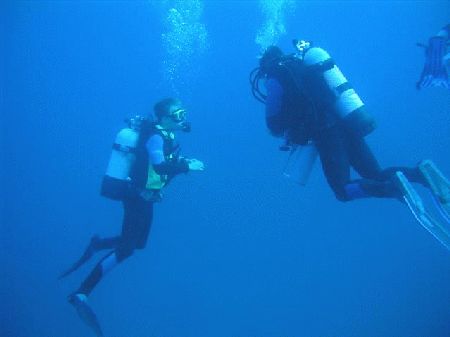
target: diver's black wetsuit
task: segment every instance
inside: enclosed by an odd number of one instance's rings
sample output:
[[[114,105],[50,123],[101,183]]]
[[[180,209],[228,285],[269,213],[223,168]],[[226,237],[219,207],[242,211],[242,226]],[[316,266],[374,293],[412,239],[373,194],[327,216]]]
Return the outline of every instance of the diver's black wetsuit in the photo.
[[[142,198],[141,193],[145,188],[148,176],[149,163],[151,163],[158,175],[169,175],[169,179],[174,176],[189,170],[187,161],[183,159],[166,162],[165,157],[172,152],[175,146],[172,140],[163,139],[162,134],[154,133],[149,136],[141,137],[140,145],[135,149],[136,160],[130,173],[131,183],[125,197],[122,201],[124,210],[121,236],[106,238],[93,237],[84,255],[73,267],[70,272],[76,269],[96,252],[101,250],[112,249],[99,262],[75,293],[88,296],[101,279],[103,275],[117,264],[132,255],[135,249],[143,249],[146,245],[153,218],[153,201]],[[110,177],[105,176],[103,184],[108,184]]]
[[[76,292],[89,295],[105,273],[114,266],[133,254],[134,249],[141,249],[145,248],[152,222],[153,216],[153,202],[144,200],[141,196],[135,196],[123,201],[124,212],[121,236],[106,238],[97,238],[93,239],[91,247],[94,251],[110,249],[113,250],[103,257]]]
[[[313,141],[318,150],[325,176],[337,199],[341,201],[346,201],[368,197],[395,198],[400,197],[400,192],[391,179],[396,171],[402,171],[410,181],[426,184],[417,168],[397,167],[392,167],[382,170],[364,138],[346,127],[344,123],[331,112],[326,109],[327,103],[315,102],[315,106],[321,108],[314,110],[309,99],[299,95],[291,78],[276,71],[266,79],[266,123],[273,136],[284,137],[293,144],[304,144],[308,141]],[[352,166],[362,179],[352,180],[349,173]]]
[[[399,167],[392,167],[382,170],[372,152],[363,137],[357,135],[338,125],[335,125],[320,132],[315,139],[315,144],[318,150],[325,176],[337,199],[343,201],[348,201],[354,199],[368,197],[396,198],[401,196],[399,191],[391,180],[393,174],[397,171],[403,172],[409,181],[426,184],[417,168]],[[350,170],[351,166],[363,179],[350,179]]]

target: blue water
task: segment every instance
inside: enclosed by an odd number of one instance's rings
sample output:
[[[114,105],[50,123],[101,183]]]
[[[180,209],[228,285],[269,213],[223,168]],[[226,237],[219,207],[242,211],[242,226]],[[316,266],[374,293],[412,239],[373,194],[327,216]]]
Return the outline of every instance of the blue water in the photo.
[[[1,2],[1,172],[3,197],[1,207],[0,337],[70,337],[91,336],[65,300],[94,265],[95,261],[66,280],[57,282],[57,275],[81,253],[92,234],[113,235],[120,231],[121,205],[100,197],[99,188],[107,163],[112,142],[125,116],[148,113],[159,98],[176,95],[186,103],[194,131],[180,137],[185,154],[205,161],[206,171],[179,177],[168,188],[163,202],[155,206],[155,217],[148,246],[111,272],[95,290],[90,299],[108,337],[290,336],[397,336],[438,337],[450,336],[450,253],[417,224],[404,206],[393,200],[365,200],[343,204],[335,200],[317,164],[305,189],[281,176],[286,155],[278,150],[279,140],[270,137],[264,125],[263,108],[249,93],[248,72],[255,67],[261,46],[254,40],[268,18],[256,1],[205,1],[204,8],[188,24],[201,39],[201,44],[188,49],[195,41],[186,36],[178,55],[160,35],[174,30],[167,18],[168,2]],[[306,1],[284,10],[281,20],[287,33],[274,36],[282,48],[289,50],[292,37],[308,38],[329,51],[377,119],[379,128],[367,138],[382,165],[412,165],[424,158],[432,158],[445,173],[450,174],[450,92],[436,87],[419,92],[414,89],[423,63],[423,53],[414,43],[424,42],[450,20],[449,1],[406,2]],[[185,1],[197,9],[200,1]]]

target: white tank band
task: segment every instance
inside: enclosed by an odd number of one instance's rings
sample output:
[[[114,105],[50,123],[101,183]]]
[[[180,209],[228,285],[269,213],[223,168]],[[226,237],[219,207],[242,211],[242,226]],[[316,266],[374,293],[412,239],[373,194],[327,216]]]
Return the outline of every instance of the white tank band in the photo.
[[[330,90],[331,90],[336,94],[337,98],[335,104],[336,111],[341,118],[345,118],[349,114],[357,109],[361,108],[364,104],[354,89],[350,88],[346,78],[337,66],[335,64],[330,68],[324,68],[323,75],[325,81]],[[330,56],[323,48],[313,47],[306,52],[304,59],[305,65],[313,67],[322,64],[325,66],[327,62],[332,61]],[[345,90],[344,91],[340,93],[341,90]]]
[[[336,65],[333,65],[335,66],[331,69],[324,72],[323,75],[329,87],[333,90],[334,90],[339,86],[347,82],[347,80],[345,77]]]
[[[349,89],[345,91],[338,97],[338,98],[335,104],[336,108],[336,110],[341,118],[344,118],[349,114],[357,109],[362,107],[364,104],[358,95],[354,90],[355,89]]]

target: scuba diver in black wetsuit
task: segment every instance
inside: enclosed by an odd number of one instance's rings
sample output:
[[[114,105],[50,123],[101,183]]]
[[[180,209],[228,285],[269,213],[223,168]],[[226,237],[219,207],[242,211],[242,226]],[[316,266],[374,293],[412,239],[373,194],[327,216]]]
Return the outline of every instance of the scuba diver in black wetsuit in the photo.
[[[425,52],[425,63],[419,80],[416,85],[416,88],[420,90],[427,87],[434,87],[439,86],[450,89],[450,82],[449,78],[450,66],[450,23],[441,29],[436,35],[429,38],[428,45],[425,45],[419,42],[417,45],[424,48]]]
[[[260,59],[260,67],[252,72],[253,94],[266,104],[266,123],[272,135],[285,138],[287,145],[304,145],[311,142],[316,146],[321,160],[323,170],[329,184],[338,200],[345,201],[368,197],[397,198],[401,195],[391,178],[396,171],[402,171],[410,181],[426,184],[417,168],[395,167],[382,170],[364,138],[375,129],[375,120],[366,112],[364,104],[326,51],[305,41],[295,41],[298,51],[297,55],[286,55],[276,46],[269,47]],[[359,173],[361,179],[354,180],[349,177],[351,166]],[[259,87],[261,78],[265,80],[266,94],[262,93]]]
[[[161,189],[169,183],[174,176],[191,171],[203,171],[204,166],[201,161],[194,159],[188,159],[180,156],[174,132],[179,131],[190,131],[190,125],[185,119],[185,112],[179,100],[168,98],[157,103],[154,108],[157,121],[151,123],[149,119],[137,116],[128,120],[128,127],[121,130],[116,137],[108,167],[101,186],[101,194],[111,199],[121,201],[124,208],[121,236],[107,238],[93,237],[81,258],[59,277],[64,278],[77,269],[87,261],[97,252],[104,250],[109,250],[100,261],[76,291],[69,296],[69,302],[73,304],[82,319],[99,336],[103,336],[95,315],[87,303],[87,298],[104,275],[115,266],[133,254],[135,249],[143,249],[147,241],[153,217],[153,203],[161,201]]]
[[[444,214],[450,214],[450,183],[430,160],[423,161],[416,167],[392,167],[382,170],[364,138],[375,129],[375,121],[367,112],[360,98],[326,51],[303,40],[293,40],[296,54],[286,55],[276,46],[268,47],[260,59],[260,66],[251,72],[250,79],[253,96],[266,105],[266,124],[272,135],[283,138],[286,143],[279,149],[285,149],[313,144],[317,149],[327,181],[339,201],[347,201],[369,197],[388,198],[396,198],[405,201],[419,222],[431,232],[439,225],[424,208],[421,200],[409,182],[419,183],[431,189]],[[450,231],[444,230],[434,235],[450,250]],[[352,179],[350,175],[351,167],[360,175],[360,179]],[[261,89],[261,80],[265,85],[265,93]]]

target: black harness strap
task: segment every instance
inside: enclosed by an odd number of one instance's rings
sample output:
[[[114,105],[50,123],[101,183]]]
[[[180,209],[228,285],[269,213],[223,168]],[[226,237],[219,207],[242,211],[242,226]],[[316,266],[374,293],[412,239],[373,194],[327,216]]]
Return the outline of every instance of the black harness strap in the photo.
[[[128,153],[136,153],[136,148],[131,147],[123,145],[116,143],[115,142],[112,146],[113,149],[121,152]]]

